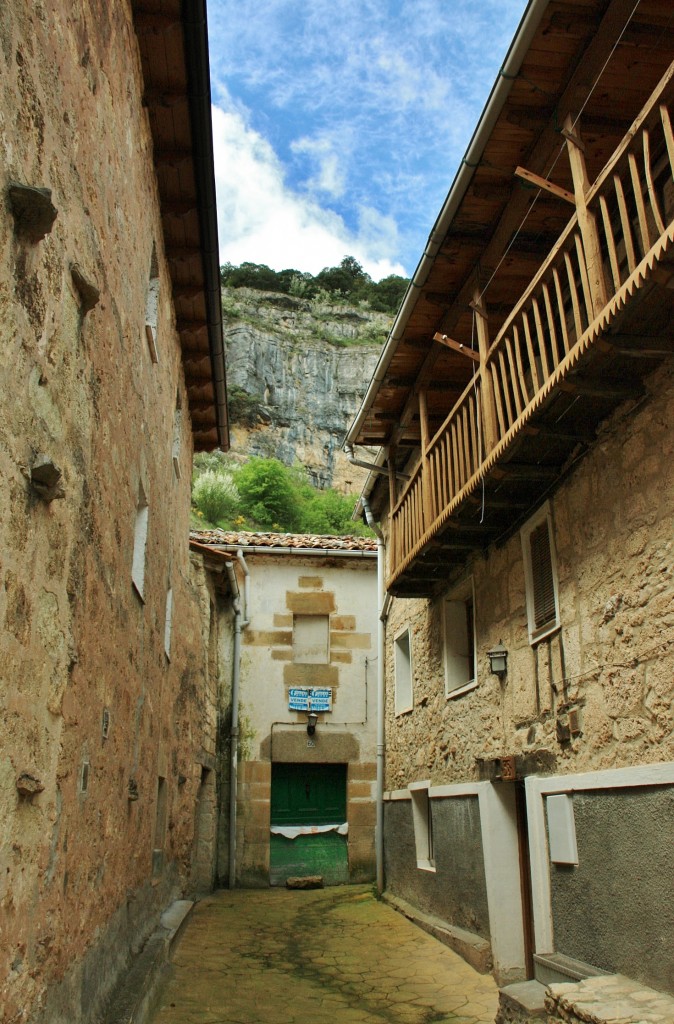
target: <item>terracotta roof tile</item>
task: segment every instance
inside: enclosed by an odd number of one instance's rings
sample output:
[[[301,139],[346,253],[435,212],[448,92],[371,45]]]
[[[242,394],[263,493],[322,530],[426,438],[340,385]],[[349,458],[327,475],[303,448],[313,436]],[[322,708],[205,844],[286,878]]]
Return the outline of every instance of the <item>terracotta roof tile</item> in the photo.
[[[375,552],[377,548],[377,542],[375,538],[348,536],[332,536],[309,534],[246,532],[225,531],[220,529],[190,531],[190,540],[201,545],[221,546],[225,545],[246,548],[258,548],[328,550]]]

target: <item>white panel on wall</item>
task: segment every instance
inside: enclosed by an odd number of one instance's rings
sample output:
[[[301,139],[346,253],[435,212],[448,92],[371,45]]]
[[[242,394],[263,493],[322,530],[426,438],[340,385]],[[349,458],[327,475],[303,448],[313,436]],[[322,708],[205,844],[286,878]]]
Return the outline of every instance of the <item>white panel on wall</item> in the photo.
[[[579,861],[578,856],[572,796],[565,794],[550,796],[546,799],[550,858],[553,863],[577,865]]]

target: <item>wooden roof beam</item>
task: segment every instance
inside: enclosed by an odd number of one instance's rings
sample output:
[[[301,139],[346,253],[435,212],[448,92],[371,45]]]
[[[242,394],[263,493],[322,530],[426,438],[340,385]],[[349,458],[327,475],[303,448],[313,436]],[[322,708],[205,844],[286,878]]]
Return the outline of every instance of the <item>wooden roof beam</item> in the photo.
[[[622,380],[614,380],[602,378],[596,380],[583,379],[576,377],[570,377],[559,382],[558,387],[561,391],[586,397],[597,398],[604,398],[616,401],[623,401],[639,397],[643,392],[643,387],[639,381],[629,385]]]
[[[576,201],[574,195],[567,190],[558,186],[546,179],[520,166],[515,169],[515,176],[531,185],[544,191],[575,206]]]
[[[449,338],[447,335],[436,332],[433,337],[435,341],[444,346],[463,355],[477,363],[480,363],[480,356],[478,352],[465,346],[461,343]]]

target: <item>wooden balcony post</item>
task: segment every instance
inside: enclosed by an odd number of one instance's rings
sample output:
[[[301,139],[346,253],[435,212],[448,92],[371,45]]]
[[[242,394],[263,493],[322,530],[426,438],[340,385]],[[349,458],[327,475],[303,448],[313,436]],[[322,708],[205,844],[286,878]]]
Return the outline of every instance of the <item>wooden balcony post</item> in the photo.
[[[471,306],[476,316],[476,328],[480,360],[481,402],[483,412],[482,416],[483,426],[483,442],[484,452],[478,454],[479,460],[494,448],[498,439],[498,432],[495,403],[493,379],[486,362],[490,345],[487,314],[479,289],[476,288]]]
[[[427,401],[427,395],[425,390],[421,390],[418,394],[421,438],[421,476],[422,498],[424,518],[424,528],[427,529],[431,524],[434,518],[431,497],[431,484],[427,454],[429,442],[429,431]]]
[[[594,316],[598,316],[608,302],[603,266],[600,239],[594,214],[587,207],[586,196],[591,184],[588,179],[583,146],[577,126],[574,128],[572,117],[568,114],[564,123],[563,133],[566,139],[568,153],[573,181],[578,224],[582,239]]]

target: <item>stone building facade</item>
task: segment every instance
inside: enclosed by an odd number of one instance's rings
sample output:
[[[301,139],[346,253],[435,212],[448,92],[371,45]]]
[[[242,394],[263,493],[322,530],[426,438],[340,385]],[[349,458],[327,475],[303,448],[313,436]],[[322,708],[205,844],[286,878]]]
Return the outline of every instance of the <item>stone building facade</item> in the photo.
[[[178,55],[172,67],[175,122],[193,126],[192,147],[183,153],[183,173],[204,144],[188,97],[187,74],[209,74],[195,65],[177,4],[153,22],[127,2],[112,5],[9,2],[0,13],[0,140],[5,157],[0,185],[0,482],[4,498],[0,511],[0,795],[3,825],[0,841],[0,1016],[4,1021],[71,1022],[95,1020],[121,974],[172,899],[212,885],[214,874],[215,741],[222,698],[216,636],[210,636],[210,586],[199,559],[191,560],[188,545],[192,448],[228,444],[214,380],[224,384],[222,349],[206,362],[198,385],[186,359],[179,304],[181,266],[169,250],[168,183],[158,165],[162,140],[148,86],[158,52],[171,44]],[[208,195],[202,191],[185,209],[184,238],[194,229],[192,309],[205,301],[208,272],[199,211]],[[204,389],[201,409],[196,408],[194,387]],[[209,340],[217,347],[217,323]]]
[[[531,0],[421,260],[345,445],[381,445],[362,497],[366,513],[379,518],[386,545],[386,790],[384,798],[384,864],[387,890],[433,923],[458,950],[505,985],[522,979],[559,984],[606,973],[628,976],[655,990],[673,991],[674,889],[668,855],[674,836],[674,737],[672,523],[674,510],[673,435],[672,246],[674,242],[673,35],[660,2],[628,11],[616,0],[562,9],[552,0]]]
[[[454,943],[469,959],[476,955],[469,933],[492,944],[492,958],[515,955],[498,945],[513,938],[512,912],[520,917],[517,828],[528,828],[529,852],[539,890],[529,911],[531,925],[554,933],[554,952],[601,969],[634,976],[657,989],[671,990],[671,954],[674,931],[672,878],[666,855],[674,836],[674,736],[672,526],[674,495],[672,472],[674,374],[668,365],[648,380],[648,398],[639,409],[621,408],[599,431],[596,444],[546,504],[553,527],[559,627],[534,645],[530,641],[526,606],[527,586],[521,529],[502,545],[470,559],[458,583],[442,589],[434,599],[393,600],[387,624],[386,803],[386,877],[389,890],[455,927]],[[450,690],[447,660],[453,643],[447,633],[446,604],[463,592],[468,579],[474,601],[475,673],[469,687]],[[549,795],[571,795],[579,864],[549,862],[547,820],[541,817]],[[410,785],[428,781],[433,820],[434,872],[418,870]],[[396,635],[411,629],[413,709],[396,714],[394,692]],[[508,650],[506,675],[492,673],[487,652],[501,643]],[[523,782],[501,781],[503,758],[512,758],[529,787],[527,808]],[[502,961],[499,973],[505,983],[525,967]],[[495,832],[487,824],[498,811],[502,817]],[[501,808],[488,808],[489,798],[498,798]],[[537,971],[547,979],[545,963]]]
[[[374,878],[376,662],[377,654],[377,543],[368,539],[210,531],[191,534],[193,550],[202,552],[207,569],[215,580],[225,558],[236,571],[242,607],[238,697],[238,770],[234,858],[232,884],[250,887],[284,884],[287,877],[321,874],[327,883],[366,881]],[[231,603],[226,596],[222,605],[222,631],[232,630]],[[229,820],[229,793],[222,787],[221,821]],[[313,726],[308,719],[312,707],[318,718]]]

